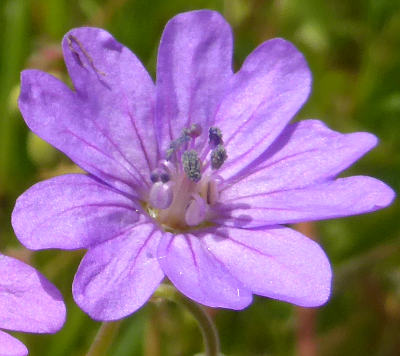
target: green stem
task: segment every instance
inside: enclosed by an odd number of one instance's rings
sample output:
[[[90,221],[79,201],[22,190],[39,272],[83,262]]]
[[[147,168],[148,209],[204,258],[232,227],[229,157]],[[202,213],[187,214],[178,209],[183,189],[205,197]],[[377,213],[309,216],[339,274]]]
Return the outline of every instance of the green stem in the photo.
[[[118,330],[120,325],[121,321],[115,322],[103,322],[99,329],[99,330],[86,356],[101,356],[107,354],[107,350],[111,345]]]
[[[186,307],[196,320],[200,328],[205,346],[205,356],[219,356],[219,340],[216,328],[212,320],[204,308],[204,307],[185,297],[181,294],[173,287],[169,285],[163,284],[156,290],[153,297],[166,299],[182,305]]]

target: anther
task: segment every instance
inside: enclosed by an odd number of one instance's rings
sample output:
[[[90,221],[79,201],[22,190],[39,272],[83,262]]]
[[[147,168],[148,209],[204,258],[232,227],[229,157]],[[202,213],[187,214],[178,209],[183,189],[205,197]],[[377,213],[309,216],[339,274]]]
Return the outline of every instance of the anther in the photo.
[[[189,204],[186,210],[185,215],[185,221],[188,226],[195,226],[203,222],[204,221],[206,217],[207,209],[205,201],[197,194],[193,194],[193,198]]]
[[[209,130],[209,143],[212,148],[214,148],[219,145],[223,143],[221,130],[217,127],[210,127]]]
[[[211,154],[211,166],[213,170],[219,169],[226,160],[227,158],[227,154],[225,149],[220,143],[219,145],[215,147]]]
[[[156,184],[155,182],[150,190],[149,196],[149,200],[152,206],[153,207],[157,209],[164,209],[168,208],[171,204],[173,199],[173,194],[172,183],[168,183],[156,182]]]
[[[169,147],[166,152],[166,159],[169,161],[172,157],[172,155],[176,152],[185,144],[190,141],[190,137],[186,130],[183,130],[181,134],[177,139],[170,142]]]
[[[169,181],[170,179],[170,177],[168,173],[162,169],[158,168],[157,168],[151,172],[150,176],[150,180],[154,183],[161,181],[161,182],[165,183]]]
[[[185,151],[182,156],[182,163],[184,171],[190,180],[194,182],[198,182],[201,178],[201,162],[196,151],[194,150],[188,150],[190,151]]]
[[[195,138],[200,136],[202,133],[202,128],[199,124],[195,123],[197,124],[192,124],[189,129],[186,129],[185,131],[191,138]]]

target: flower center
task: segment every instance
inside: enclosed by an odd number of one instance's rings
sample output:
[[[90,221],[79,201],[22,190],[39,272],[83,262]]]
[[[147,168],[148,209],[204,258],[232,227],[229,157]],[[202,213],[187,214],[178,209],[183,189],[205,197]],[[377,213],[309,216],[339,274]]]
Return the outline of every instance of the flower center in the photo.
[[[200,125],[194,124],[189,128],[184,129],[179,137],[170,143],[165,155],[165,160],[161,161],[158,167],[151,174],[150,178],[153,183],[149,193],[147,209],[150,215],[158,221],[166,230],[179,231],[205,224],[211,215],[211,207],[219,200],[218,183],[221,178],[215,173],[227,159],[227,154],[223,144],[222,134],[219,128],[215,127],[209,128],[208,139],[210,155],[204,154],[203,160],[195,148],[195,140],[203,133]],[[211,170],[206,169],[210,166]]]

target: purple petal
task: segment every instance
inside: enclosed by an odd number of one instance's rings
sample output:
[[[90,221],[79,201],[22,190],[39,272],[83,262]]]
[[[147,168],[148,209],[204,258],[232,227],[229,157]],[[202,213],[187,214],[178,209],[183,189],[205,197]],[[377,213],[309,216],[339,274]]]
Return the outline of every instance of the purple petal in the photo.
[[[63,152],[86,171],[128,192],[144,189],[149,183],[149,175],[157,160],[157,142],[155,138],[153,123],[154,107],[154,85],[150,77],[136,57],[104,30],[92,28],[80,28],[70,31],[64,38],[63,45],[65,60],[76,91],[75,93],[57,79],[45,73],[34,70],[29,70],[22,73],[21,95],[19,101],[19,106],[25,120],[32,131]]]
[[[302,188],[308,185],[324,181],[335,176],[348,167],[376,145],[377,140],[374,135],[362,132],[343,134],[330,130],[322,122],[315,120],[306,120],[288,126],[270,148],[252,164],[254,168],[244,170],[242,175],[237,182],[230,181],[226,182],[227,186],[224,190],[223,195],[226,200],[238,198],[236,196],[273,192],[279,189],[289,189]]]
[[[329,262],[325,254],[319,245],[312,240],[293,230],[283,227],[272,227],[264,230],[247,230],[231,228],[211,231],[203,237],[203,241],[209,251],[224,263],[229,272],[239,280],[254,293],[260,295],[289,302],[297,305],[309,307],[318,306],[325,303],[330,296],[332,272]]]
[[[386,207],[393,201],[395,195],[392,189],[377,179],[365,176],[353,176],[310,186],[300,189],[278,190],[274,192],[262,193],[240,196],[224,202],[220,207],[220,216],[215,221],[228,226],[240,226],[248,228],[252,227],[279,224],[294,223],[298,222],[342,217],[370,212]]]
[[[53,178],[34,185],[18,198],[12,216],[12,225],[19,240],[27,247],[34,250],[46,248],[77,249],[84,248],[98,244],[121,233],[138,220],[138,215],[133,201],[92,177],[81,174],[71,174]]]
[[[232,76],[232,35],[230,27],[218,12],[206,10],[201,10],[181,14],[174,17],[167,24],[162,37],[159,49],[157,69],[157,102],[156,123],[162,148],[166,149],[169,142],[179,136],[182,129],[193,123],[199,123],[203,128],[203,135],[197,142],[203,142],[207,138],[208,128],[212,123],[217,105],[224,92],[228,79]]]
[[[230,177],[240,170],[244,168],[244,162],[250,163],[264,151],[266,150],[301,107],[309,95],[311,83],[311,74],[303,56],[292,44],[282,39],[273,39],[262,44],[248,56],[239,72],[235,74],[227,90],[227,94],[219,108],[216,118],[215,125],[221,129],[228,154],[228,161],[223,165],[221,173],[224,178]]]
[[[1,331],[0,332],[0,355],[3,356],[24,356],[28,355],[28,351],[24,344],[20,342],[20,341],[8,334]]]
[[[157,260],[156,249],[162,234],[153,223],[147,221],[143,219],[136,225],[116,238],[105,242],[89,250],[81,262],[73,283],[73,293],[76,303],[95,320],[107,321],[120,319],[134,312],[147,301],[163,279],[164,275]]]
[[[13,258],[2,255],[0,257],[0,328],[8,329],[18,331],[40,333],[52,333],[58,331],[64,323],[65,319],[65,306],[61,295],[54,285],[49,282],[45,277],[33,268]]]
[[[182,235],[176,235],[168,234],[162,238],[158,251],[159,261],[164,272],[174,285],[180,291],[188,297],[199,303],[213,307],[220,307],[234,309],[238,310],[246,307],[251,303],[252,299],[250,291],[244,287],[242,283],[232,276],[222,262],[209,253],[198,237],[190,234]]]

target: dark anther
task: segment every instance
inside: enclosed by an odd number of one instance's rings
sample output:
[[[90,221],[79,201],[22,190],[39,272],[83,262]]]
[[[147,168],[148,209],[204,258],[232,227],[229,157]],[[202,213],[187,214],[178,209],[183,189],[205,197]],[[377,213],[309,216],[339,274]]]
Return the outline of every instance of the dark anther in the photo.
[[[184,132],[192,138],[195,138],[201,135],[202,131],[202,129],[200,125],[198,124],[192,124],[189,129],[185,129]]]
[[[158,172],[154,171],[152,172],[151,172],[150,176],[150,180],[154,183],[158,182],[160,179]]]
[[[201,178],[201,162],[196,151],[194,150],[188,150],[190,151],[185,151],[182,156],[182,162],[184,170],[189,179],[193,181],[194,182],[198,182]]]
[[[165,171],[159,168],[153,170],[150,175],[150,178],[153,183],[159,182],[160,181],[164,183],[168,182],[170,179],[170,178],[169,174]]]
[[[212,151],[211,156],[211,166],[213,170],[219,169],[226,160],[227,158],[227,154],[225,148],[220,144]]]
[[[170,179],[170,177],[168,173],[164,171],[162,171],[160,175],[160,180],[164,183],[168,182]]]
[[[212,148],[214,148],[219,145],[223,143],[221,130],[217,127],[210,127],[209,130],[209,143]]]

